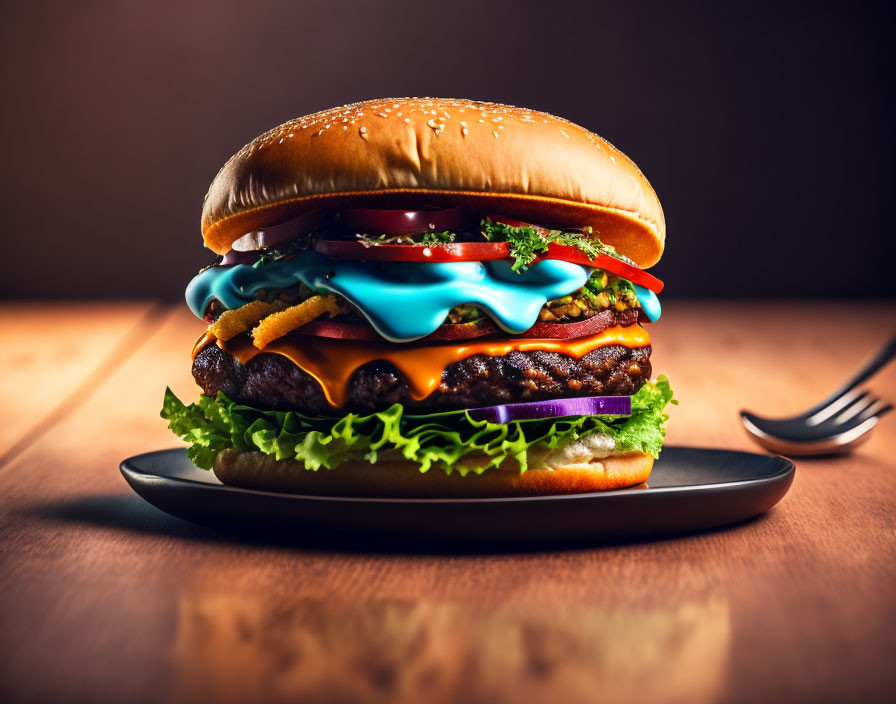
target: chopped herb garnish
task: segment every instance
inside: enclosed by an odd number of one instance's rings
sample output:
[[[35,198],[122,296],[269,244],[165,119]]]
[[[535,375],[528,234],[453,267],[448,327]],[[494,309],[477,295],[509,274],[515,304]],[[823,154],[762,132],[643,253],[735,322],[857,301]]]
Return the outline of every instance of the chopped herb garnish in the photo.
[[[529,225],[524,225],[516,227],[485,218],[481,223],[481,232],[486,239],[493,242],[509,242],[511,256],[514,260],[512,271],[526,270],[537,254],[548,250],[548,244],[555,243],[573,247],[581,251],[590,259],[595,259],[598,255],[604,254],[625,260],[610,246],[602,243],[590,227],[580,231],[548,230]]]
[[[398,235],[380,234],[374,235],[363,233],[355,234],[357,241],[366,246],[370,247],[388,244],[404,244],[406,245],[419,244],[411,235]]]
[[[291,258],[300,252],[309,248],[311,243],[311,239],[306,237],[301,238],[269,248],[262,250],[260,254],[259,259],[252,264],[252,268],[262,268],[268,264]]]
[[[454,242],[455,238],[455,233],[447,231],[441,232],[428,232],[424,234],[421,243],[425,245],[436,246],[449,244]]]

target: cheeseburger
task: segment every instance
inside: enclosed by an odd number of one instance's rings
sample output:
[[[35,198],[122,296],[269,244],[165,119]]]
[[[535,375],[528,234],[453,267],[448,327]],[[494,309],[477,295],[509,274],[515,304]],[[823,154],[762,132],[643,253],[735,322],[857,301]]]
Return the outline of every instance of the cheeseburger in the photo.
[[[185,295],[190,309],[209,326],[194,347],[192,373],[202,392],[197,402],[187,406],[168,390],[162,413],[172,430],[188,442],[190,459],[231,486],[312,494],[403,497],[465,497],[586,492],[633,486],[646,481],[664,440],[665,407],[673,398],[666,378],[651,379],[651,342],[643,324],[659,319],[661,282],[643,270],[659,260],[666,239],[663,212],[653,189],[635,164],[603,138],[563,119],[532,110],[463,99],[380,99],[336,108],[292,120],[254,139],[227,162],[210,185],[200,221],[205,245],[220,257],[191,280]]]

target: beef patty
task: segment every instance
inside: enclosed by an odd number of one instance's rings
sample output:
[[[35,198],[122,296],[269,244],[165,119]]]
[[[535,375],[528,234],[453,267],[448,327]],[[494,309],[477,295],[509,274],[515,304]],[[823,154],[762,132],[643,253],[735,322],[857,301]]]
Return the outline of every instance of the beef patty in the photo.
[[[566,397],[600,395],[632,395],[651,375],[650,347],[634,348],[613,345],[599,348],[578,359],[557,352],[541,351],[514,351],[502,356],[475,355],[450,365],[443,372],[440,386],[424,400],[412,400],[405,377],[388,362],[373,362],[360,367],[351,375],[346,405],[341,411],[366,412],[384,409],[395,403],[401,403],[412,413],[424,413]],[[222,392],[232,400],[264,410],[294,410],[309,414],[333,415],[336,411],[326,400],[321,386],[315,379],[286,358],[273,353],[259,354],[244,365],[215,344],[202,349],[194,361],[192,371],[195,379],[206,395]]]

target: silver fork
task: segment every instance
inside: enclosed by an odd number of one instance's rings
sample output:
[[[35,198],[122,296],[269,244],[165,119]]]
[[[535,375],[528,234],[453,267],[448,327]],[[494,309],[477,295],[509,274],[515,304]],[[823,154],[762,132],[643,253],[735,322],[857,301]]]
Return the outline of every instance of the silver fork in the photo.
[[[872,376],[896,356],[896,335],[872,359],[847,382],[829,397],[812,408],[794,417],[777,419],[764,418],[744,410],[740,412],[742,421],[748,433],[761,445],[771,451],[792,456],[807,456],[845,453],[866,439],[881,417],[893,409],[893,405],[874,396],[867,390],[858,391],[857,387]]]

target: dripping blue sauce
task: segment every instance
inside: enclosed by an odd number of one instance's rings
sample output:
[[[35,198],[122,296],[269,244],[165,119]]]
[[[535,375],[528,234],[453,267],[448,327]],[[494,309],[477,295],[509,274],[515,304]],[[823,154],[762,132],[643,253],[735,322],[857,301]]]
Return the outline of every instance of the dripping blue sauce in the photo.
[[[259,290],[275,291],[302,284],[313,290],[330,292],[343,296],[357,308],[379,334],[392,342],[406,342],[427,336],[443,324],[450,310],[459,304],[475,304],[484,310],[500,328],[511,334],[520,334],[534,325],[541,309],[547,301],[570,294],[584,286],[592,268],[558,260],[541,260],[522,272],[513,272],[509,261],[431,263],[427,262],[367,262],[331,259],[312,251],[303,251],[288,259],[265,263],[257,268],[247,264],[211,267],[199,273],[186,288],[186,300],[192,312],[202,318],[211,300],[216,299],[227,309],[237,308],[255,299]],[[652,292],[636,287],[639,299],[643,292],[650,309],[643,307],[648,318],[659,317],[659,304]]]

